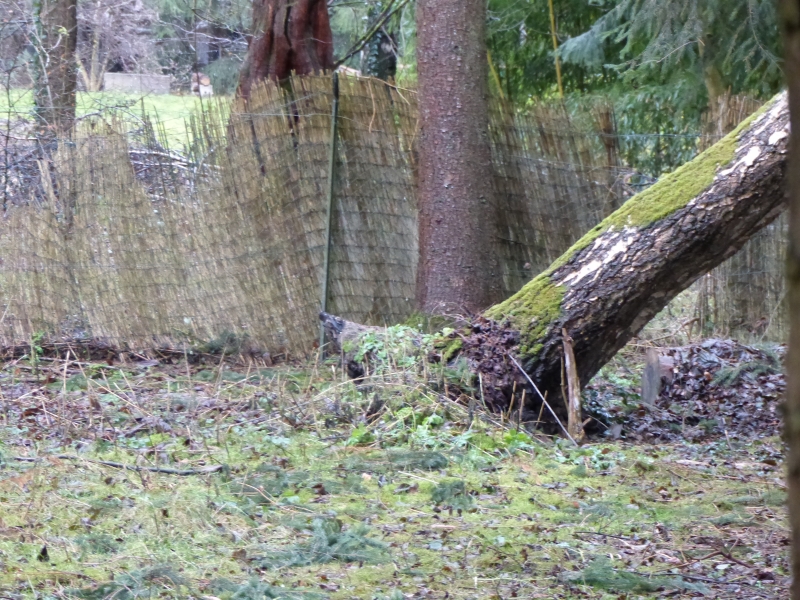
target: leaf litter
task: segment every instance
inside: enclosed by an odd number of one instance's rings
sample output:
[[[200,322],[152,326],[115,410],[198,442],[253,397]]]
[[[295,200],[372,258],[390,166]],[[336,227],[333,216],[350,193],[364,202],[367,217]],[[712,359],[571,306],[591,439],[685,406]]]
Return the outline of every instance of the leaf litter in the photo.
[[[748,429],[705,429],[701,438],[677,435],[672,418],[663,427],[670,437],[639,436],[630,428],[641,416],[627,414],[625,438],[613,442],[600,436],[581,448],[491,414],[470,410],[403,371],[374,374],[367,387],[346,380],[334,362],[264,368],[226,363],[215,366],[166,361],[146,366],[16,358],[0,371],[3,427],[0,450],[0,593],[7,598],[327,598],[336,599],[487,598],[751,597],[784,598],[788,584],[788,537],[782,481],[782,446],[765,419]],[[704,390],[721,406],[734,400],[717,386],[775,384],[778,374],[747,367],[727,383],[720,378],[733,362],[716,346],[678,353],[676,364],[699,360],[704,350],[720,359],[720,366],[703,367]],[[623,390],[635,406],[635,386],[619,368],[613,381],[594,385]],[[676,373],[694,381],[696,372],[678,367]]]
[[[786,347],[778,345],[752,346],[729,340],[710,339],[697,344],[660,350],[663,366],[661,391],[653,407],[642,404],[637,394],[621,393],[613,378],[597,377],[585,392],[591,406],[596,407],[595,416],[609,426],[617,425],[618,434],[633,440],[650,442],[688,440],[698,442],[723,436],[732,439],[747,440],[756,437],[766,438],[780,436],[782,428],[780,406],[786,387],[783,365]],[[633,376],[625,384],[629,389],[638,387],[639,381]],[[622,398],[623,402],[603,402],[603,396]],[[642,368],[637,365],[635,374],[641,373]]]

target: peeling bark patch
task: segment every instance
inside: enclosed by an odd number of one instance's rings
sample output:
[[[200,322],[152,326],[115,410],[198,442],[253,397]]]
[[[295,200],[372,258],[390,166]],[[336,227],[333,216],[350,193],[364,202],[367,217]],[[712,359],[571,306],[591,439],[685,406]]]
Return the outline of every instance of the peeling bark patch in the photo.
[[[773,146],[785,139],[789,136],[789,131],[780,131],[771,135],[768,141],[769,145]]]
[[[561,283],[571,286],[580,282],[589,275],[594,274],[596,278],[600,273],[602,267],[609,264],[621,254],[625,253],[634,241],[634,235],[636,230],[632,228],[627,228],[616,237],[604,237],[596,240],[592,249],[585,255],[587,260],[594,254],[606,253],[602,256],[597,256],[593,258],[579,271],[572,273],[565,277]],[[611,244],[611,246],[606,252],[605,248]]]

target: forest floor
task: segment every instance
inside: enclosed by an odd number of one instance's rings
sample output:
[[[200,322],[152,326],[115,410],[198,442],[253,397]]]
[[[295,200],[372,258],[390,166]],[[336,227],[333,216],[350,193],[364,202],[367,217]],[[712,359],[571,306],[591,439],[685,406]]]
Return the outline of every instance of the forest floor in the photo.
[[[730,432],[715,415],[711,426],[689,426],[703,435],[685,435],[687,418],[647,421],[637,401],[638,354],[632,350],[607,367],[591,389],[592,401],[625,413],[623,429],[578,448],[563,440],[518,430],[501,415],[471,414],[406,371],[380,376],[357,389],[333,362],[264,368],[141,361],[115,364],[24,358],[6,362],[0,372],[1,432],[0,456],[0,598],[197,598],[214,599],[609,598],[784,598],[787,594],[789,541],[786,519],[782,444],[774,428]],[[650,427],[671,435],[645,435]],[[667,412],[682,402],[672,396]]]

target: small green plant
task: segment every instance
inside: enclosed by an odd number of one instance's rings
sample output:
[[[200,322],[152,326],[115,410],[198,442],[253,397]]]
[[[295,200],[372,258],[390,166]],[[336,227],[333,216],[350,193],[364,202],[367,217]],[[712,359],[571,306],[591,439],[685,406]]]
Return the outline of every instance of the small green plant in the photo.
[[[31,338],[32,357],[41,357],[44,353],[43,345],[45,341],[46,335],[43,331],[38,331],[33,334]]]
[[[438,505],[442,505],[447,508],[460,509],[467,509],[472,507],[474,503],[474,499],[468,492],[465,482],[457,479],[441,481],[431,492],[431,498],[434,503]]]
[[[402,325],[396,325],[380,330],[369,330],[363,333],[355,345],[356,352],[353,359],[357,362],[368,360],[374,373],[384,373],[400,369],[412,369],[416,367],[421,350],[424,345],[421,341],[419,332],[410,327]]]
[[[261,561],[261,568],[274,569],[290,566],[303,566],[333,562],[350,562],[376,564],[387,562],[390,558],[388,547],[378,540],[366,537],[370,530],[365,525],[359,524],[345,529],[340,519],[316,517],[308,523],[300,524],[299,528],[310,533],[310,540],[282,551],[270,551]]]
[[[521,431],[515,430],[509,430],[504,434],[503,439],[504,447],[509,453],[513,454],[519,451],[529,451],[534,449],[533,441],[529,435]]]
[[[746,376],[754,379],[762,375],[771,375],[779,373],[781,369],[780,362],[769,360],[767,361],[749,361],[734,366],[721,368],[712,381],[713,384],[729,387],[735,385],[741,379]]]
[[[353,430],[346,443],[347,446],[356,446],[367,445],[375,441],[374,434],[364,425],[360,425]]]

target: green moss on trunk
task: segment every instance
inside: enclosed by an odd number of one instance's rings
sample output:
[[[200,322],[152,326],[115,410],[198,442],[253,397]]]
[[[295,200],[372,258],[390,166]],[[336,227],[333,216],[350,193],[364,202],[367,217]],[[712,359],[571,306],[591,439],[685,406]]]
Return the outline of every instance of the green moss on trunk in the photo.
[[[552,268],[535,278],[508,300],[489,309],[486,313],[486,317],[499,321],[507,318],[513,327],[523,333],[519,352],[524,356],[535,356],[541,349],[539,342],[544,336],[550,324],[560,316],[562,303],[565,291],[563,286],[553,284],[550,280]]]
[[[593,243],[598,238],[609,230],[627,227],[644,228],[666,217],[685,206],[711,185],[718,170],[728,165],[735,157],[738,140],[742,132],[775,103],[774,99],[746,119],[733,131],[694,159],[661,178],[656,184],[634,196],[619,209],[610,215],[580,239],[550,266],[550,272],[564,265],[576,254]]]
[[[523,356],[535,357],[541,349],[541,341],[554,321],[561,316],[561,306],[566,290],[563,286],[555,284],[551,281],[552,274],[605,233],[627,227],[644,228],[661,220],[684,207],[711,185],[718,170],[734,160],[740,134],[759,116],[772,106],[774,99],[740,124],[734,131],[690,162],[660,179],[658,183],[633,197],[620,208],[587,233],[549,267],[512,297],[486,311],[486,317],[496,320],[508,319],[513,327],[522,333],[520,352]]]

